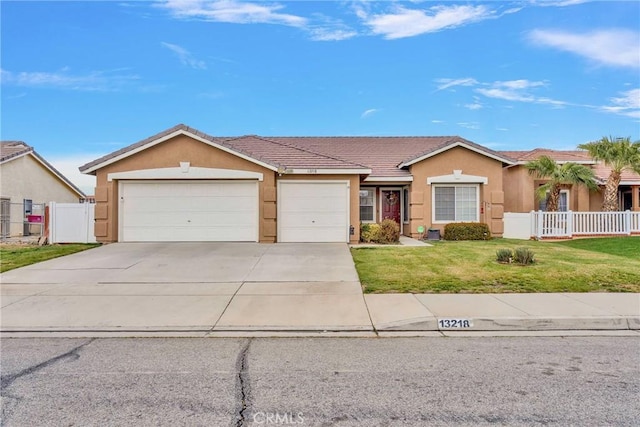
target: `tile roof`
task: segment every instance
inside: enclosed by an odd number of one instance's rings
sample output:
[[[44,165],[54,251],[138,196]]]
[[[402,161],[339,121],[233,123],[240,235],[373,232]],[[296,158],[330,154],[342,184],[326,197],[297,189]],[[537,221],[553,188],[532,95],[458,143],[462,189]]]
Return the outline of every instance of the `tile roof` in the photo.
[[[586,150],[555,150],[540,148],[527,151],[499,151],[504,155],[514,159],[520,162],[525,162],[537,159],[543,156],[547,156],[558,162],[584,162],[595,163]]]
[[[36,152],[32,147],[21,141],[0,141],[0,163],[3,163],[26,154],[31,154],[48,169],[81,197],[85,197],[85,193],[70,181],[52,165]]]
[[[9,159],[14,158],[33,151],[33,148],[21,141],[0,141],[0,162],[4,162]]]
[[[290,169],[307,168],[330,169],[369,169],[368,167],[358,163],[340,159],[334,156],[323,154],[288,143],[285,141],[279,141],[253,135],[249,135],[225,140],[222,144],[238,151],[246,153],[252,158],[261,159],[266,162],[275,166]]]
[[[611,172],[611,168],[602,163],[598,162],[597,164],[593,166],[594,173],[598,179],[605,183]],[[640,175],[630,170],[624,170],[621,175],[621,184],[630,183],[636,184],[640,183]]]
[[[456,136],[420,137],[308,137],[264,137],[253,135],[237,137],[214,137],[182,124],[169,129],[95,160],[80,167],[81,172],[91,173],[105,163],[142,148],[146,145],[179,131],[187,132],[243,155],[276,168],[301,169],[360,169],[371,170],[370,176],[382,178],[411,178],[409,170],[398,168],[401,164],[413,161],[454,144],[464,144],[475,150],[508,163],[513,161],[507,156]]]

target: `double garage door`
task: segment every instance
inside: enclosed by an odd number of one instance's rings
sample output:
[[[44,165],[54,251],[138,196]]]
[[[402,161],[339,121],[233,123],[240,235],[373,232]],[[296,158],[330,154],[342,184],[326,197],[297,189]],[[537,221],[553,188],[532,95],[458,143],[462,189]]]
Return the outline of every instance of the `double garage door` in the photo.
[[[259,214],[258,181],[187,181],[123,181],[120,188],[120,241],[127,242],[171,241],[244,241],[255,242],[259,240]],[[347,242],[349,237],[349,189],[346,182],[296,181],[279,181],[278,186],[277,229],[277,242]]]
[[[128,242],[173,241],[258,241],[258,183],[254,181],[158,181],[130,182],[124,181],[120,189],[120,241]]]

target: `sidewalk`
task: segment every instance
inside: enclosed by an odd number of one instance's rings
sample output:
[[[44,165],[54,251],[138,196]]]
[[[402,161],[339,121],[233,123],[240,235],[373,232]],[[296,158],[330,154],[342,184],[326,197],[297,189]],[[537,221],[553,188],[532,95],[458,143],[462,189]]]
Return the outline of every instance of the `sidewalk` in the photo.
[[[499,334],[564,334],[577,332],[601,334],[605,332],[640,336],[640,294],[600,293],[576,294],[362,294],[358,282],[326,282],[254,283],[220,284],[214,287],[203,284],[129,284],[121,286],[108,285],[88,288],[81,285],[59,285],[3,286],[1,331],[3,336],[134,336],[377,336]],[[154,295],[142,295],[152,287]]]

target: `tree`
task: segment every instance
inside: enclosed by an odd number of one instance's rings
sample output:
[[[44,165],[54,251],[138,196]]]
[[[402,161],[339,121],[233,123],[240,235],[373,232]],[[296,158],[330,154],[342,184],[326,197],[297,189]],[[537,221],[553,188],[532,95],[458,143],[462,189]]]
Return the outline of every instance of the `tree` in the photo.
[[[640,140],[632,143],[630,137],[622,138],[603,137],[601,140],[579,145],[580,149],[587,150],[593,159],[597,161],[601,161],[611,169],[610,174],[606,181],[604,193],[604,199],[602,207],[602,211],[617,211],[619,206],[618,201],[618,187],[621,179],[621,175],[624,171],[629,170],[640,174]]]
[[[551,158],[547,156],[541,156],[540,158],[528,162],[525,166],[528,170],[530,174],[542,179],[547,179],[546,183],[538,188],[535,195],[541,200],[546,198],[547,211],[554,212],[558,210],[561,190],[565,186],[574,185],[583,185],[592,190],[598,189],[594,173],[589,167],[580,164],[569,162],[560,165]]]

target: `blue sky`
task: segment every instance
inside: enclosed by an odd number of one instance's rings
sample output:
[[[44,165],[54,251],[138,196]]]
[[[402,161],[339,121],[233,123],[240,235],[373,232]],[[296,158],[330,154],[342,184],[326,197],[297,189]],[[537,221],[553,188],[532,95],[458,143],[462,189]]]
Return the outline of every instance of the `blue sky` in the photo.
[[[458,135],[497,150],[521,150],[541,147],[568,149],[606,135],[640,138],[640,1],[466,1],[222,1],[174,0],[166,1],[80,1],[65,2],[1,1],[1,139],[24,140],[85,190],[92,193],[93,180],[76,172],[79,165],[182,122],[213,135]]]

